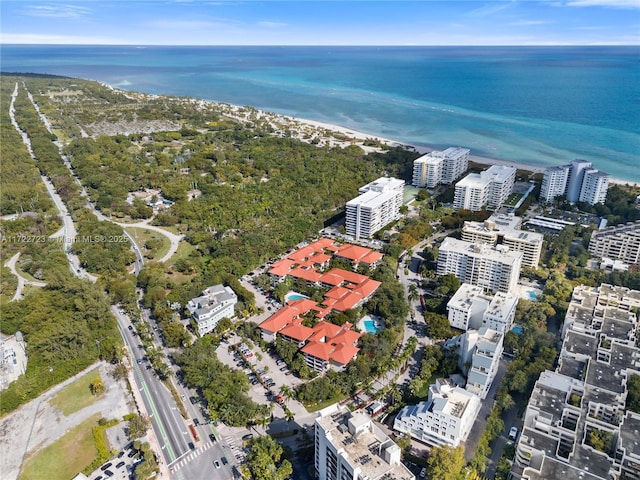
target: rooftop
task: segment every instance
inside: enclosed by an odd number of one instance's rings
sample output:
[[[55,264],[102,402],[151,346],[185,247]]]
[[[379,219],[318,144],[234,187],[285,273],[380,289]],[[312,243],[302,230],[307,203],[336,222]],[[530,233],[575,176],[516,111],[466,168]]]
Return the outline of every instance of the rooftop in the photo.
[[[320,412],[320,416],[316,420],[318,427],[322,429],[338,451],[342,451],[343,455],[351,466],[360,470],[359,477],[374,480],[408,480],[416,478],[400,461],[400,448],[364,413],[351,413],[344,407],[331,406]]]

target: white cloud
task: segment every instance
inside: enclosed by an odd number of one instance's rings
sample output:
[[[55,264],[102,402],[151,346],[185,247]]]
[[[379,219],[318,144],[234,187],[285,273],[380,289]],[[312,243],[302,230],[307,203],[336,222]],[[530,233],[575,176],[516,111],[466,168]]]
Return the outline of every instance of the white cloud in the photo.
[[[230,22],[222,21],[192,20],[158,20],[156,21],[150,22],[146,25],[156,28],[167,30],[182,30],[187,31],[203,29],[209,29],[214,28],[218,29],[230,26]]]
[[[129,44],[130,42],[125,41],[108,37],[99,37],[64,35],[56,35],[33,33],[2,33],[0,36],[0,43],[5,44],[62,44],[66,45],[71,44],[82,44],[86,45],[105,44]]]
[[[469,12],[468,11],[468,15],[476,17],[482,17],[492,15],[503,10],[513,7],[514,2],[510,1],[495,1],[486,4]]]
[[[288,23],[269,21],[260,21],[259,20],[258,25],[269,28],[280,28],[288,26]]]
[[[580,7],[588,7],[595,6],[616,8],[633,9],[640,9],[640,1],[636,0],[568,0],[566,3],[567,6]]]
[[[510,26],[531,26],[547,24],[553,23],[553,22],[541,20],[520,20],[522,21],[517,21],[509,23]]]
[[[19,13],[26,16],[75,19],[86,16],[92,11],[88,8],[75,5],[29,5]]]

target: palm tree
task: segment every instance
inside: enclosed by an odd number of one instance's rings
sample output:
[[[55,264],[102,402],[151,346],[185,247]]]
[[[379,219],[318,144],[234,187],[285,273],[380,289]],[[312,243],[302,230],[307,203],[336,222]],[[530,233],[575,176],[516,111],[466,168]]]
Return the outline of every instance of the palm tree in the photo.
[[[288,404],[288,402],[293,396],[293,390],[287,385],[283,385],[280,389],[280,393],[285,399],[285,404]]]
[[[408,290],[408,295],[407,297],[410,302],[412,302],[418,299],[418,290],[415,284],[413,284],[413,283],[409,285]]]

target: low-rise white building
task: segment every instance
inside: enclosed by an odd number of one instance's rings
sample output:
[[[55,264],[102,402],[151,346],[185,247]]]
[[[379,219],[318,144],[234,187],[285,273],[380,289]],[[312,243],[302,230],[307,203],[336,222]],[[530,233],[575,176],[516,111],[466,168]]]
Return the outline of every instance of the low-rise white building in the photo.
[[[630,222],[624,225],[619,225],[593,232],[590,241],[588,250],[591,255],[595,257],[619,260],[627,264],[640,264],[640,221]]]
[[[404,180],[387,177],[382,177],[359,189],[360,195],[346,203],[345,232],[356,239],[365,238],[370,238],[379,230],[390,223],[400,218],[400,209],[403,200]]]
[[[234,317],[234,308],[237,302],[237,296],[230,287],[221,285],[216,285],[209,287],[202,292],[201,296],[194,298],[187,303],[186,307],[190,314],[196,325],[197,331],[200,336],[204,335],[214,330],[220,320],[226,317],[230,319]]]
[[[350,412],[348,408],[335,404],[320,411],[315,421],[315,464],[316,480],[415,480],[415,476],[401,461],[401,449],[363,412]]]
[[[428,400],[412,406],[405,406],[397,415],[394,424],[394,429],[401,432],[406,433],[416,439],[433,446],[447,446],[457,447],[460,443],[465,441],[473,425],[481,405],[480,398],[476,395],[461,388],[444,379],[437,379],[435,384],[430,386]]]
[[[499,332],[503,334],[511,328],[515,315],[518,297],[509,293],[497,292],[493,295],[486,294],[482,287],[463,283],[451,298],[446,307],[449,322],[452,327],[462,330],[488,328]]]
[[[481,327],[484,314],[491,300],[491,296],[485,294],[482,287],[465,283],[462,283],[456,292],[451,298],[447,304],[447,313],[449,322],[452,327],[465,331],[470,328],[477,329]]]

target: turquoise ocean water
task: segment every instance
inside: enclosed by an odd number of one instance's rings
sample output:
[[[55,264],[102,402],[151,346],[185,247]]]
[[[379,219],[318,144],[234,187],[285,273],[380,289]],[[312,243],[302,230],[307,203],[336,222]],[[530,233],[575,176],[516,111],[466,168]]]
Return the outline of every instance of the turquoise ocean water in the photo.
[[[158,94],[186,96],[250,106],[274,112],[331,123],[411,144],[439,147],[463,146],[471,149],[473,154],[541,166],[565,164],[574,158],[586,158],[618,179],[640,182],[640,47],[207,47],[65,46],[1,45],[0,66],[4,72],[47,73],[98,80],[120,88]]]

